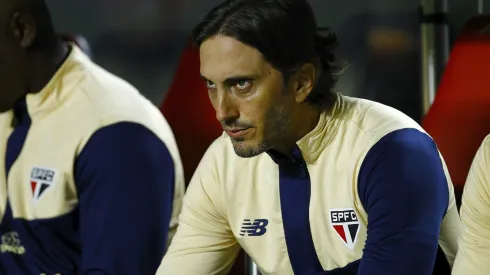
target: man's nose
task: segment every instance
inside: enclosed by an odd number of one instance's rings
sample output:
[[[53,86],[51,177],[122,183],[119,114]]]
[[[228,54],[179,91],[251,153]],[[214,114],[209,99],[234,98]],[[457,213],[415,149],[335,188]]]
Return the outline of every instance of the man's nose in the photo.
[[[222,92],[218,97],[217,103],[216,106],[216,118],[219,122],[223,122],[231,120],[238,118],[239,114],[238,109],[230,95],[226,92]]]

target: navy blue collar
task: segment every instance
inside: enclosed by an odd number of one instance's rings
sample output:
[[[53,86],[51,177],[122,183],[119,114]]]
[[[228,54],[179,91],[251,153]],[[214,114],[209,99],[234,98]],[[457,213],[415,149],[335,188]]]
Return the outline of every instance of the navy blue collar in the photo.
[[[279,165],[290,164],[302,164],[305,162],[300,149],[296,144],[295,147],[292,149],[291,156],[287,156],[274,150],[270,150],[266,152],[272,159],[275,163]]]
[[[24,98],[18,101],[15,105],[13,109],[14,117],[14,121],[13,125],[15,126],[24,125],[28,125],[32,122],[29,115],[26,101],[24,96]]]

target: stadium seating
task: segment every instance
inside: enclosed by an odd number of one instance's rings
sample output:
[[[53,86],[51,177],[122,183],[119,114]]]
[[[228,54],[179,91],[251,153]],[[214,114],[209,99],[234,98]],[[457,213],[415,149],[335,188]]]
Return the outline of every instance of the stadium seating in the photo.
[[[490,107],[490,78],[488,74],[490,67],[490,16],[479,16],[469,20],[464,26],[453,47],[432,106],[423,120],[421,124],[434,139],[445,160],[455,188],[456,201],[459,207],[465,181],[475,153],[486,135],[490,133],[490,113],[486,108]],[[434,273],[440,275],[449,274],[445,260],[439,250]]]
[[[200,77],[200,66],[198,49],[194,46],[191,40],[189,40],[182,55],[169,90],[166,95],[163,103],[161,107],[162,112],[171,126],[175,136],[181,156],[187,184],[190,179],[206,150],[210,145],[222,132],[221,125],[217,122],[214,109],[209,101],[207,90],[204,82]],[[244,254],[242,250],[233,268],[229,274],[238,275],[243,275],[245,270],[244,261]]]
[[[490,133],[490,15],[473,17],[464,26],[453,47],[434,102],[421,124],[434,139],[446,162],[455,188],[456,198],[459,204],[464,184],[473,158],[478,148],[486,135]]]
[[[199,51],[189,40],[182,55],[169,90],[166,95],[163,103],[161,107],[162,112],[171,126],[177,141],[183,163],[185,176],[188,183],[200,160],[211,143],[222,133],[222,129],[215,117],[215,112],[209,101],[207,90],[204,82],[200,77]]]

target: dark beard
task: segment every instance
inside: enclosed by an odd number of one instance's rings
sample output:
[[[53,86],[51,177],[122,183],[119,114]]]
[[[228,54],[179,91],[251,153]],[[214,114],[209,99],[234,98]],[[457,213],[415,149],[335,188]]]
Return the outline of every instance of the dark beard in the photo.
[[[264,140],[260,143],[253,145],[246,146],[245,143],[247,142],[242,139],[231,139],[235,153],[240,157],[245,158],[249,158],[257,156],[273,148],[273,146],[284,139],[284,135],[290,126],[291,122],[291,117],[284,112],[283,108],[279,107],[275,108],[271,108],[266,114],[265,120],[266,119]]]

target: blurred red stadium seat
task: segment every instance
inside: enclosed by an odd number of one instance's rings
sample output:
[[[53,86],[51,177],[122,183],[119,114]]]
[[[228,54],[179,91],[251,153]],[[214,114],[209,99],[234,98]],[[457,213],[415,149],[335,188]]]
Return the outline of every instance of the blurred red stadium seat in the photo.
[[[190,39],[187,43],[174,76],[173,81],[161,107],[161,110],[173,130],[181,156],[187,184],[189,182],[202,157],[207,149],[211,144],[223,131],[221,125],[217,122],[214,109],[209,101],[207,88],[200,76],[200,70],[199,51]],[[236,262],[229,274],[234,275],[243,275],[245,270],[244,261],[244,254],[242,250],[237,258]]]
[[[455,188],[456,198],[459,203],[466,178],[474,156],[485,136],[490,133],[490,15],[473,17],[464,26],[454,45],[433,104],[422,123],[427,132],[432,136],[445,160]]]
[[[180,151],[187,184],[205,152],[212,142],[222,133],[222,129],[215,117],[215,112],[209,101],[207,89],[204,82],[200,77],[200,70],[199,51],[189,39],[182,55],[169,90],[161,107],[161,110],[172,128]]]

